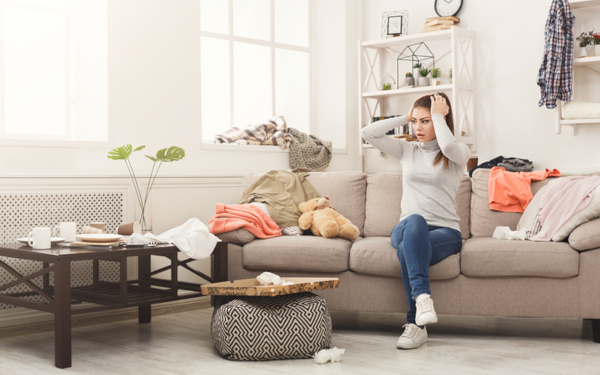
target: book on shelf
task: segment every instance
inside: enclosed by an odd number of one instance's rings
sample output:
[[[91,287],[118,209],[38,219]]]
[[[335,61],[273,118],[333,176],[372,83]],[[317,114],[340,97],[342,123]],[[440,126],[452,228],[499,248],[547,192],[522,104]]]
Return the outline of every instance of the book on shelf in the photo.
[[[455,22],[455,23],[459,23],[460,21],[460,19],[454,16],[446,16],[442,17],[434,17],[428,18],[427,17],[426,22],[429,22],[435,20],[451,20]]]
[[[425,23],[425,25],[424,25],[426,28],[431,26],[442,25],[454,25],[456,22],[452,20],[443,20],[437,19]]]
[[[446,30],[451,28],[453,26],[449,25],[439,25],[435,26],[427,27],[422,31],[421,31],[422,33],[435,31]]]

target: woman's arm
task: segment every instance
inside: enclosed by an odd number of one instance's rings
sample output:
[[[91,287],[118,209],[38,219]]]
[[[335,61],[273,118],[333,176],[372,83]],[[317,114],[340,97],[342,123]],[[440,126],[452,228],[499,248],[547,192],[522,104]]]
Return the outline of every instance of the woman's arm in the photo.
[[[443,154],[450,160],[462,167],[466,166],[471,154],[470,149],[464,144],[458,142],[450,130],[445,120],[443,115],[439,113],[434,113],[432,117],[433,124],[439,146]]]
[[[401,116],[375,122],[365,127],[361,130],[361,136],[370,144],[382,152],[400,159],[404,150],[410,147],[409,143],[403,139],[398,139],[386,136],[386,133],[391,130],[400,126],[407,124],[407,116]]]

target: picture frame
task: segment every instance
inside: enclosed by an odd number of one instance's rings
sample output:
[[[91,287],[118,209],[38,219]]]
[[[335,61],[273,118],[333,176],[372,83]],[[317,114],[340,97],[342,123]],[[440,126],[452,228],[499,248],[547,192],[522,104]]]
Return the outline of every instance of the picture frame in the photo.
[[[407,35],[408,33],[408,13],[407,9],[402,11],[391,11],[383,12],[382,16],[381,37],[383,39],[392,37],[396,36]]]

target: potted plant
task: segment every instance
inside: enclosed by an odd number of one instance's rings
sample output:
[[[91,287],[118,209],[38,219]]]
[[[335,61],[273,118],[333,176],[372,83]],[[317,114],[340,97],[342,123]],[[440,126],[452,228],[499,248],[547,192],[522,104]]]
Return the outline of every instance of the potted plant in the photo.
[[[579,36],[575,38],[579,43],[580,50],[579,57],[582,57],[589,56],[593,55],[593,51],[592,48],[593,48],[592,44],[593,29],[592,31],[588,33],[584,32]]]
[[[405,76],[404,86],[409,87],[414,87],[415,85],[415,83],[413,75],[411,72],[407,72]]]
[[[441,85],[441,70],[438,68],[433,68],[431,71],[432,85]]]
[[[146,189],[145,194],[142,193],[133,169],[129,156],[134,152],[139,151],[146,147],[143,145],[133,149],[131,143],[114,149],[108,153],[108,158],[115,160],[124,160],[131,178],[136,196],[140,209],[140,215],[138,221],[142,229],[142,233],[151,229],[146,220],[145,215],[147,202],[153,185],[162,163],[167,162],[172,162],[180,160],[185,156],[185,152],[182,148],[174,146],[157,151],[156,156],[144,155],[149,159],[153,161],[153,165],[151,170]]]
[[[449,71],[449,83],[452,84],[453,82],[453,75],[452,68],[450,68]]]
[[[419,73],[420,77],[418,78],[419,84],[419,86],[429,86],[430,84],[430,80],[428,77],[428,76],[431,71],[430,69],[421,67],[423,68],[419,68]]]
[[[415,68],[417,71],[422,68],[422,64],[418,62],[413,65],[413,73]],[[413,81],[414,85],[414,86],[418,86],[418,77],[415,76],[417,75],[411,74],[415,77]]]
[[[600,56],[600,33],[595,33],[592,38],[595,50],[595,54],[596,56]]]
[[[391,90],[393,84],[396,84],[396,80],[394,79],[390,73],[385,73],[387,74],[383,77],[382,78],[382,86],[383,86],[382,90]]]

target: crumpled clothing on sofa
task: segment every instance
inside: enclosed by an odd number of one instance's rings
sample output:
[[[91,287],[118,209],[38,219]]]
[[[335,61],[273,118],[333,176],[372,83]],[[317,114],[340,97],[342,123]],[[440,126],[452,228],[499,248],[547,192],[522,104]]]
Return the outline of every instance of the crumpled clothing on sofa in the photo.
[[[301,215],[298,205],[301,203],[320,196],[313,186],[306,180],[306,176],[310,173],[305,169],[294,169],[293,171],[285,170],[272,170],[266,173],[245,190],[239,202],[241,204],[256,202],[261,202],[266,204],[270,216],[277,224],[281,228],[299,225],[298,220]]]
[[[490,169],[497,166],[503,167],[506,170],[512,172],[529,172],[533,171],[533,162],[529,161],[528,159],[524,159],[512,157],[506,158],[502,156],[499,156],[486,162],[480,164],[474,168],[469,171],[469,176],[472,177],[474,170],[481,168]]]

